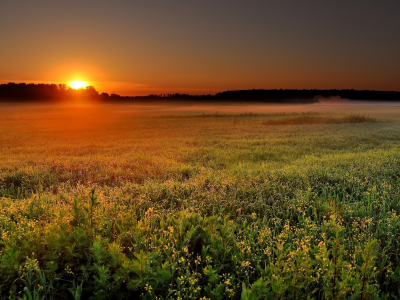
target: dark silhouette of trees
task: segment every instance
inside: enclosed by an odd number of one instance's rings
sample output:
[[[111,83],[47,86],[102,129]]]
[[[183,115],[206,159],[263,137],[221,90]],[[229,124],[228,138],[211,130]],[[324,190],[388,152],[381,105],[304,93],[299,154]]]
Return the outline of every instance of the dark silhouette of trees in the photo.
[[[400,92],[384,91],[358,90],[304,90],[288,89],[284,90],[280,89],[266,90],[261,89],[257,90],[253,89],[254,90],[244,90],[226,91],[218,93],[213,97],[217,100],[226,100],[230,101],[235,100],[242,100],[268,102],[276,102],[276,101],[288,103],[308,103],[317,102],[319,97],[325,97],[338,96],[345,99],[354,100],[400,100]]]
[[[100,100],[109,100],[110,96],[108,93],[104,93],[104,92],[100,94]]]
[[[68,102],[81,99],[92,101],[111,102],[132,102],[171,101],[228,102],[237,102],[284,103],[316,103],[320,97],[325,97],[328,102],[330,96],[338,96],[345,99],[354,100],[400,101],[400,92],[396,91],[348,90],[321,90],[271,89],[233,90],[221,92],[214,95],[193,95],[176,93],[174,94],[152,94],[145,96],[120,96],[114,92],[110,95],[106,93],[99,94],[93,86],[89,86],[85,88],[76,90],[71,88],[65,84],[43,84],[9,83],[0,85],[0,101],[7,102],[38,102],[42,101],[53,102]]]
[[[211,102],[215,101],[220,102],[237,102],[284,103],[317,103],[321,97],[325,97],[328,102],[330,101],[329,97],[333,96],[351,100],[363,100],[368,101],[372,100],[379,101],[400,101],[400,92],[392,91],[351,90],[301,90],[289,89],[285,90],[281,89],[273,89],[269,90],[257,89],[251,90],[236,90],[220,92],[214,95],[200,95],[178,94],[180,93],[157,95],[153,94],[145,96],[120,96],[116,94],[111,94],[109,101],[127,102],[142,101],[148,102],[151,101],[190,101]]]
[[[76,90],[71,88],[65,84],[43,84],[9,83],[0,85],[0,99],[4,101],[21,102],[57,102],[70,101],[76,99],[96,100],[100,97],[98,93],[92,85],[85,88]]]

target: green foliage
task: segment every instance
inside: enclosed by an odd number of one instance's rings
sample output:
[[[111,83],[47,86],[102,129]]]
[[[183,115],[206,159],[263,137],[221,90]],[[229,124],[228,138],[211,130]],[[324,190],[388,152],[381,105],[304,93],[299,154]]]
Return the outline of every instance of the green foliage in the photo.
[[[400,293],[400,260],[398,256],[400,228],[400,127],[396,121],[309,126],[262,126],[264,118],[278,119],[285,115],[257,115],[223,116],[204,118],[198,117],[160,117],[125,121],[99,130],[99,137],[83,132],[74,143],[64,141],[66,132],[56,126],[53,133],[24,126],[0,137],[8,141],[10,149],[1,153],[5,159],[0,164],[0,299],[21,299],[319,299],[396,299]],[[20,144],[18,136],[31,131],[40,136],[37,144]],[[39,141],[46,139],[51,141],[49,146]]]

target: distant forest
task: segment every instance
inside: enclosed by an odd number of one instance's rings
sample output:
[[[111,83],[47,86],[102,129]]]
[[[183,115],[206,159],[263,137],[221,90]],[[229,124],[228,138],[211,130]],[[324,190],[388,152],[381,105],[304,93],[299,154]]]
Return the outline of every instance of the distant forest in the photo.
[[[71,88],[65,84],[43,84],[9,83],[0,85],[0,102],[7,102],[15,103],[24,102],[57,102],[64,103],[82,99],[89,100],[95,102],[104,102],[108,103],[117,102],[183,101],[190,101],[209,102],[213,101],[224,102],[249,102],[272,103],[317,103],[321,97],[326,98],[326,101],[330,101],[330,97],[338,97],[351,100],[400,101],[400,91],[348,90],[321,90],[269,89],[236,90],[220,92],[214,95],[197,95],[181,94],[177,93],[173,94],[153,94],[145,96],[122,96],[115,94],[100,93],[92,86],[76,90]]]

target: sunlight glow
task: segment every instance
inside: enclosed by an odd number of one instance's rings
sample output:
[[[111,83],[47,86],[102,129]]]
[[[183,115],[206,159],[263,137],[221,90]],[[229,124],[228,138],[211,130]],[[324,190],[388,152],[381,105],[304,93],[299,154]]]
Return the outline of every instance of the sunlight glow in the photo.
[[[77,80],[75,81],[71,81],[69,84],[70,87],[71,85],[71,88],[76,89],[86,88],[88,84],[84,81]]]

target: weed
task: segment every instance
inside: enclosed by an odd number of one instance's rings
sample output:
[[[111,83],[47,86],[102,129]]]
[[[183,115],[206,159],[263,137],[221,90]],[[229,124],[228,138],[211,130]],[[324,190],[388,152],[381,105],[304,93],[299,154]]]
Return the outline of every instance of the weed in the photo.
[[[45,118],[34,124],[16,124],[14,119],[0,121],[2,132],[0,154],[0,299],[207,299],[392,299],[399,295],[400,267],[398,239],[400,232],[400,128],[396,121],[374,122],[375,118],[358,115],[334,117],[311,113],[294,115],[224,115],[141,118],[127,118],[100,128],[92,128],[90,124],[83,122],[66,129],[63,123]],[[268,124],[284,124],[288,126],[263,126],[266,118]],[[322,123],[327,126],[297,126]],[[366,121],[358,127],[353,124]]]

